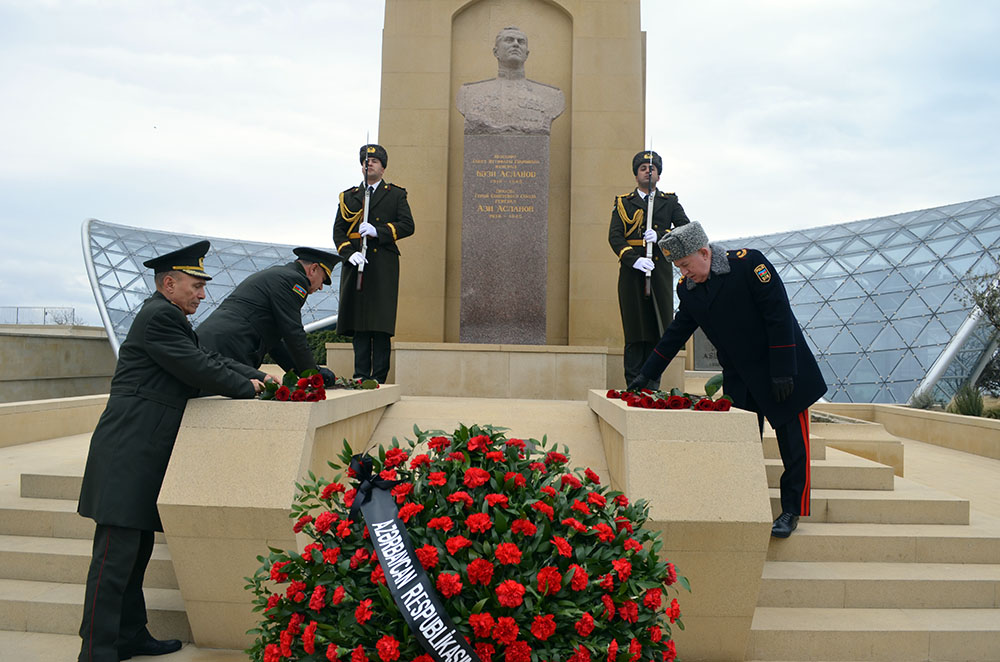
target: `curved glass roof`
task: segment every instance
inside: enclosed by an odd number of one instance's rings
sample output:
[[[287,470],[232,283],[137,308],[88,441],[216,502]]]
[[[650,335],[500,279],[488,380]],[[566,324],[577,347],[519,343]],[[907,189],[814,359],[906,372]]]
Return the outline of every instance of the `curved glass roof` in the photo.
[[[794,312],[815,353],[830,389],[826,399],[839,402],[906,403],[919,387],[933,388],[937,399],[948,399],[962,383],[977,375],[996,346],[997,332],[977,315],[963,298],[964,283],[972,276],[996,276],[1000,270],[1000,196],[987,198],[885,217],[721,242],[728,247],[753,247],[764,253],[780,272]]]
[[[212,243],[204,262],[205,270],[213,277],[206,289],[206,297],[191,320],[195,326],[209,315],[242,280],[254,272],[296,259],[291,246],[171,233],[108,223],[90,218],[83,223],[82,236],[85,261],[97,305],[110,340],[116,353],[142,303],[155,289],[152,272],[142,264],[145,260],[206,238]],[[302,319],[307,331],[328,327],[336,322],[339,299],[338,287],[340,268],[339,262],[330,277],[334,284],[308,296],[302,310]]]

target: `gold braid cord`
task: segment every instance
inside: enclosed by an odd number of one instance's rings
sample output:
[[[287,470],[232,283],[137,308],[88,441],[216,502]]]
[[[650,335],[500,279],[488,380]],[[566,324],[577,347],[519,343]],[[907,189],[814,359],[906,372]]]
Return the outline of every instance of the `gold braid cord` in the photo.
[[[363,205],[356,211],[349,210],[346,204],[344,196],[345,192],[341,192],[339,196],[339,209],[341,216],[349,225],[346,234],[350,234],[362,219],[363,211]]]
[[[644,216],[644,209],[637,209],[633,217],[629,217],[624,207],[621,195],[616,198],[617,211],[625,229],[625,237],[630,234],[642,223]]]

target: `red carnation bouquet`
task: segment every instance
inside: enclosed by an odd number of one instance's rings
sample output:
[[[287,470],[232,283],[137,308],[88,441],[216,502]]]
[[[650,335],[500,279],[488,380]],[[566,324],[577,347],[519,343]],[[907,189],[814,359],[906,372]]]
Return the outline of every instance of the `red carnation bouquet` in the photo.
[[[611,399],[621,399],[630,407],[650,409],[675,409],[703,411],[729,411],[733,403],[732,398],[726,395],[713,400],[713,396],[722,388],[722,375],[718,374],[707,380],[705,384],[706,396],[693,395],[675,388],[668,392],[658,390],[644,389],[634,391],[610,389],[605,396]]]
[[[372,471],[381,480],[396,481],[391,489],[417,557],[461,637],[465,637],[482,662],[672,662],[676,654],[670,626],[683,628],[678,601],[668,593],[690,585],[660,553],[660,533],[643,530],[649,505],[601,485],[599,476],[590,469],[570,469],[567,448],[547,450],[547,441],[507,439],[500,427],[463,425],[450,434],[414,429],[417,439],[379,449]],[[351,662],[433,662],[403,619],[389,591],[366,525],[349,517],[357,492],[337,474],[333,483],[311,476],[300,488],[292,508],[293,530],[310,538],[302,553],[272,549],[247,586],[262,617],[250,655],[254,661],[321,660]],[[338,472],[350,464],[352,451],[345,441],[339,464],[329,463]]]

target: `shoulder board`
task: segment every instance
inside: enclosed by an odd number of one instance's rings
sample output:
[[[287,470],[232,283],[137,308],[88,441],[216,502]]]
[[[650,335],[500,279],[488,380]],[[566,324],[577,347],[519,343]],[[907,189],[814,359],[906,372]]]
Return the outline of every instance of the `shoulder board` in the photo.
[[[637,194],[636,190],[633,189],[625,194],[623,194],[618,197],[627,198],[631,198],[636,196]]]
[[[727,252],[727,257],[730,259],[744,259],[748,253],[748,249],[742,248],[743,249],[729,250]]]
[[[356,192],[360,190],[360,186],[354,186],[350,188],[343,191],[343,193],[352,193]]]
[[[401,191],[405,192],[406,190],[404,187],[394,184],[383,182],[383,184],[386,189],[386,190],[390,190],[391,188],[395,188]]]
[[[669,192],[659,191],[658,189],[659,197],[662,197],[675,196],[677,195],[673,192]]]
[[[678,285],[682,284],[685,280],[685,278],[686,277],[682,276],[678,279],[677,283]]]

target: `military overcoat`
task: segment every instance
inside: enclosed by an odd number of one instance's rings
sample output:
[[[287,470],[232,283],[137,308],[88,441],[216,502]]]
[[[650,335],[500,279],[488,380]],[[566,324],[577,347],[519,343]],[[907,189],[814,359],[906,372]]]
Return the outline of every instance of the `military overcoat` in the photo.
[[[679,305],[677,314],[641,371],[647,377],[659,376],[670,360],[699,326],[715,348],[723,371],[724,391],[737,407],[763,413],[774,428],[786,423],[817,401],[828,390],[823,376],[792,311],[783,283],[771,263],[756,249],[727,250],[730,273],[714,274],[705,282],[689,289],[686,280],[681,278],[677,286]],[[771,388],[771,377],[794,377],[794,389],[787,399],[779,403],[774,401]],[[751,396],[756,406],[750,404]]]
[[[107,404],[92,436],[78,507],[78,513],[101,524],[145,530],[163,531],[156,502],[187,401],[201,390],[235,398],[252,398],[255,392],[249,378],[263,378],[263,373],[199,347],[197,337],[188,319],[180,309],[158,292],[144,302],[121,346]]]
[[[301,263],[294,261],[287,264],[274,266],[253,274],[240,283],[209,317],[198,326],[197,333],[202,346],[255,368],[259,368],[265,355],[269,353],[284,371],[294,370],[299,373],[317,367],[302,326],[301,309],[308,295],[310,282]]]
[[[338,332],[350,336],[356,331],[372,331],[394,334],[398,298],[399,256],[398,241],[413,234],[414,224],[404,188],[382,181],[371,196],[368,220],[376,229],[377,237],[368,237],[367,262],[364,269],[361,292],[357,290],[358,268],[346,261],[352,253],[361,250],[362,243],[358,227],[363,219],[364,187],[354,187],[341,193],[339,206],[333,229],[334,244],[343,261],[341,269]]]
[[[651,298],[645,298],[645,275],[633,267],[636,259],[647,256],[643,238],[646,228],[647,202],[634,190],[630,193],[616,197],[609,229],[609,244],[619,260],[618,296],[625,343],[643,342],[656,343],[672,318],[673,306],[672,263],[664,258],[657,244],[653,246],[654,269],[651,276]],[[652,228],[657,232],[658,238],[671,229],[686,224],[689,220],[675,194],[657,191],[654,203]]]

